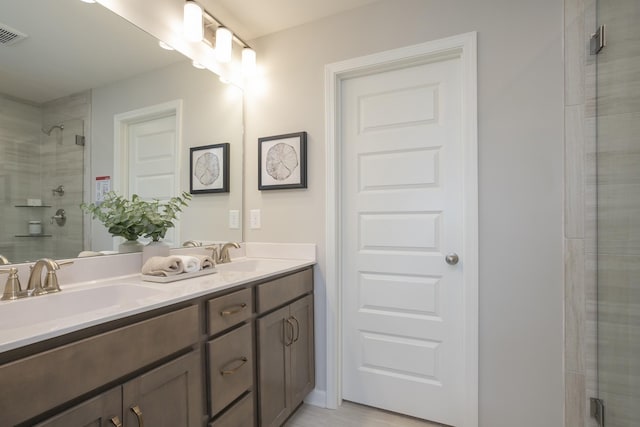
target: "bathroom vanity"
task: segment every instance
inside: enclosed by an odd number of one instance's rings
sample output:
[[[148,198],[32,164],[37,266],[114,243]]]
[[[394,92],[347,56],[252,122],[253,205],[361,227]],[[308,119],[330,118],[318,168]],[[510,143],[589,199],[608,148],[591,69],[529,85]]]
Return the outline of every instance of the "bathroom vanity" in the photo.
[[[279,426],[291,415],[314,386],[313,261],[246,260],[220,266],[217,274],[165,284],[138,282],[135,276],[117,279],[96,285],[106,289],[127,285],[139,287],[144,297],[115,314],[109,312],[113,308],[99,308],[84,316],[80,326],[67,328],[52,318],[50,326],[35,334],[32,330],[22,332],[35,335],[28,344],[0,344],[0,425],[72,426],[77,425],[114,426]],[[64,304],[63,298],[53,299],[57,295],[75,298],[72,293],[86,290],[65,290],[59,294],[32,297],[51,304]],[[8,302],[0,309],[23,302]],[[65,333],[52,333],[46,329],[57,329]]]

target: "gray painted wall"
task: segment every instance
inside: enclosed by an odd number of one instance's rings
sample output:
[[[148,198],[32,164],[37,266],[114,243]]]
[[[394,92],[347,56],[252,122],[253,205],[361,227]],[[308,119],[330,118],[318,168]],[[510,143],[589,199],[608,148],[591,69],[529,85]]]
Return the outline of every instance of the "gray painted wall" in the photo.
[[[326,388],[324,271],[325,263],[324,64],[471,31],[478,31],[480,251],[480,425],[484,427],[562,426],[563,414],[563,254],[562,235],[563,197],[563,5],[561,1],[489,0],[478,2],[463,0],[383,0],[378,3],[255,40],[264,79],[246,90],[245,209],[262,209],[262,229],[245,229],[245,241],[318,243],[319,266],[316,270],[317,372],[319,390]],[[257,192],[257,137],[306,130],[309,134],[309,188],[303,191]]]

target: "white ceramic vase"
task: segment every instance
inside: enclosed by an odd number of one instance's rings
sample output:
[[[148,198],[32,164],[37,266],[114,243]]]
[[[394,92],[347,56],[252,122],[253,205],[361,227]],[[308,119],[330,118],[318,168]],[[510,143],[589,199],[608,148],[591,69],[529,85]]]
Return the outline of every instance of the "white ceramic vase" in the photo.
[[[168,244],[163,241],[152,241],[142,247],[142,265],[144,265],[148,259],[154,256],[161,256],[165,257],[170,255],[170,249]]]
[[[143,248],[143,244],[137,240],[127,240],[119,245],[118,252],[121,253],[130,253],[141,252]]]

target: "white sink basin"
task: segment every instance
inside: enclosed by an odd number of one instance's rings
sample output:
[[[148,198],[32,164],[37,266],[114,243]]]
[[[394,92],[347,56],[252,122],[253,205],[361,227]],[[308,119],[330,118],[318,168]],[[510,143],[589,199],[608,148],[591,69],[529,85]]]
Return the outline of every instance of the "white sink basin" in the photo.
[[[270,272],[288,268],[297,265],[299,261],[284,260],[276,259],[258,259],[247,258],[243,259],[235,260],[229,263],[219,264],[216,265],[216,269],[223,272],[229,271],[230,272]]]
[[[107,286],[92,287],[64,290],[58,293],[25,298],[15,301],[1,302],[0,307],[0,332],[27,327],[35,324],[44,323],[56,324],[58,320],[80,315],[85,315],[116,306],[129,306],[139,304],[145,300],[164,293],[164,290],[130,284],[119,284]]]

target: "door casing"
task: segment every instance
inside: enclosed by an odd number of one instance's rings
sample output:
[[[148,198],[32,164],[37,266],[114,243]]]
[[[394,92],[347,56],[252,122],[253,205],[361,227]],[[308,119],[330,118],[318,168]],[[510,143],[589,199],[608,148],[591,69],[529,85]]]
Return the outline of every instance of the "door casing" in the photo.
[[[341,255],[340,192],[341,172],[340,155],[341,133],[340,128],[341,80],[352,77],[371,74],[383,70],[400,68],[418,63],[426,63],[445,57],[459,57],[462,62],[462,114],[463,130],[462,135],[464,174],[463,230],[464,238],[463,243],[465,256],[463,277],[464,291],[465,328],[464,333],[465,371],[464,375],[466,393],[464,397],[464,427],[478,427],[478,214],[478,164],[477,141],[477,33],[471,32],[455,36],[329,64],[325,68],[326,168],[326,302],[326,350],[327,374],[326,407],[336,409],[342,401],[341,382],[342,328]]]

